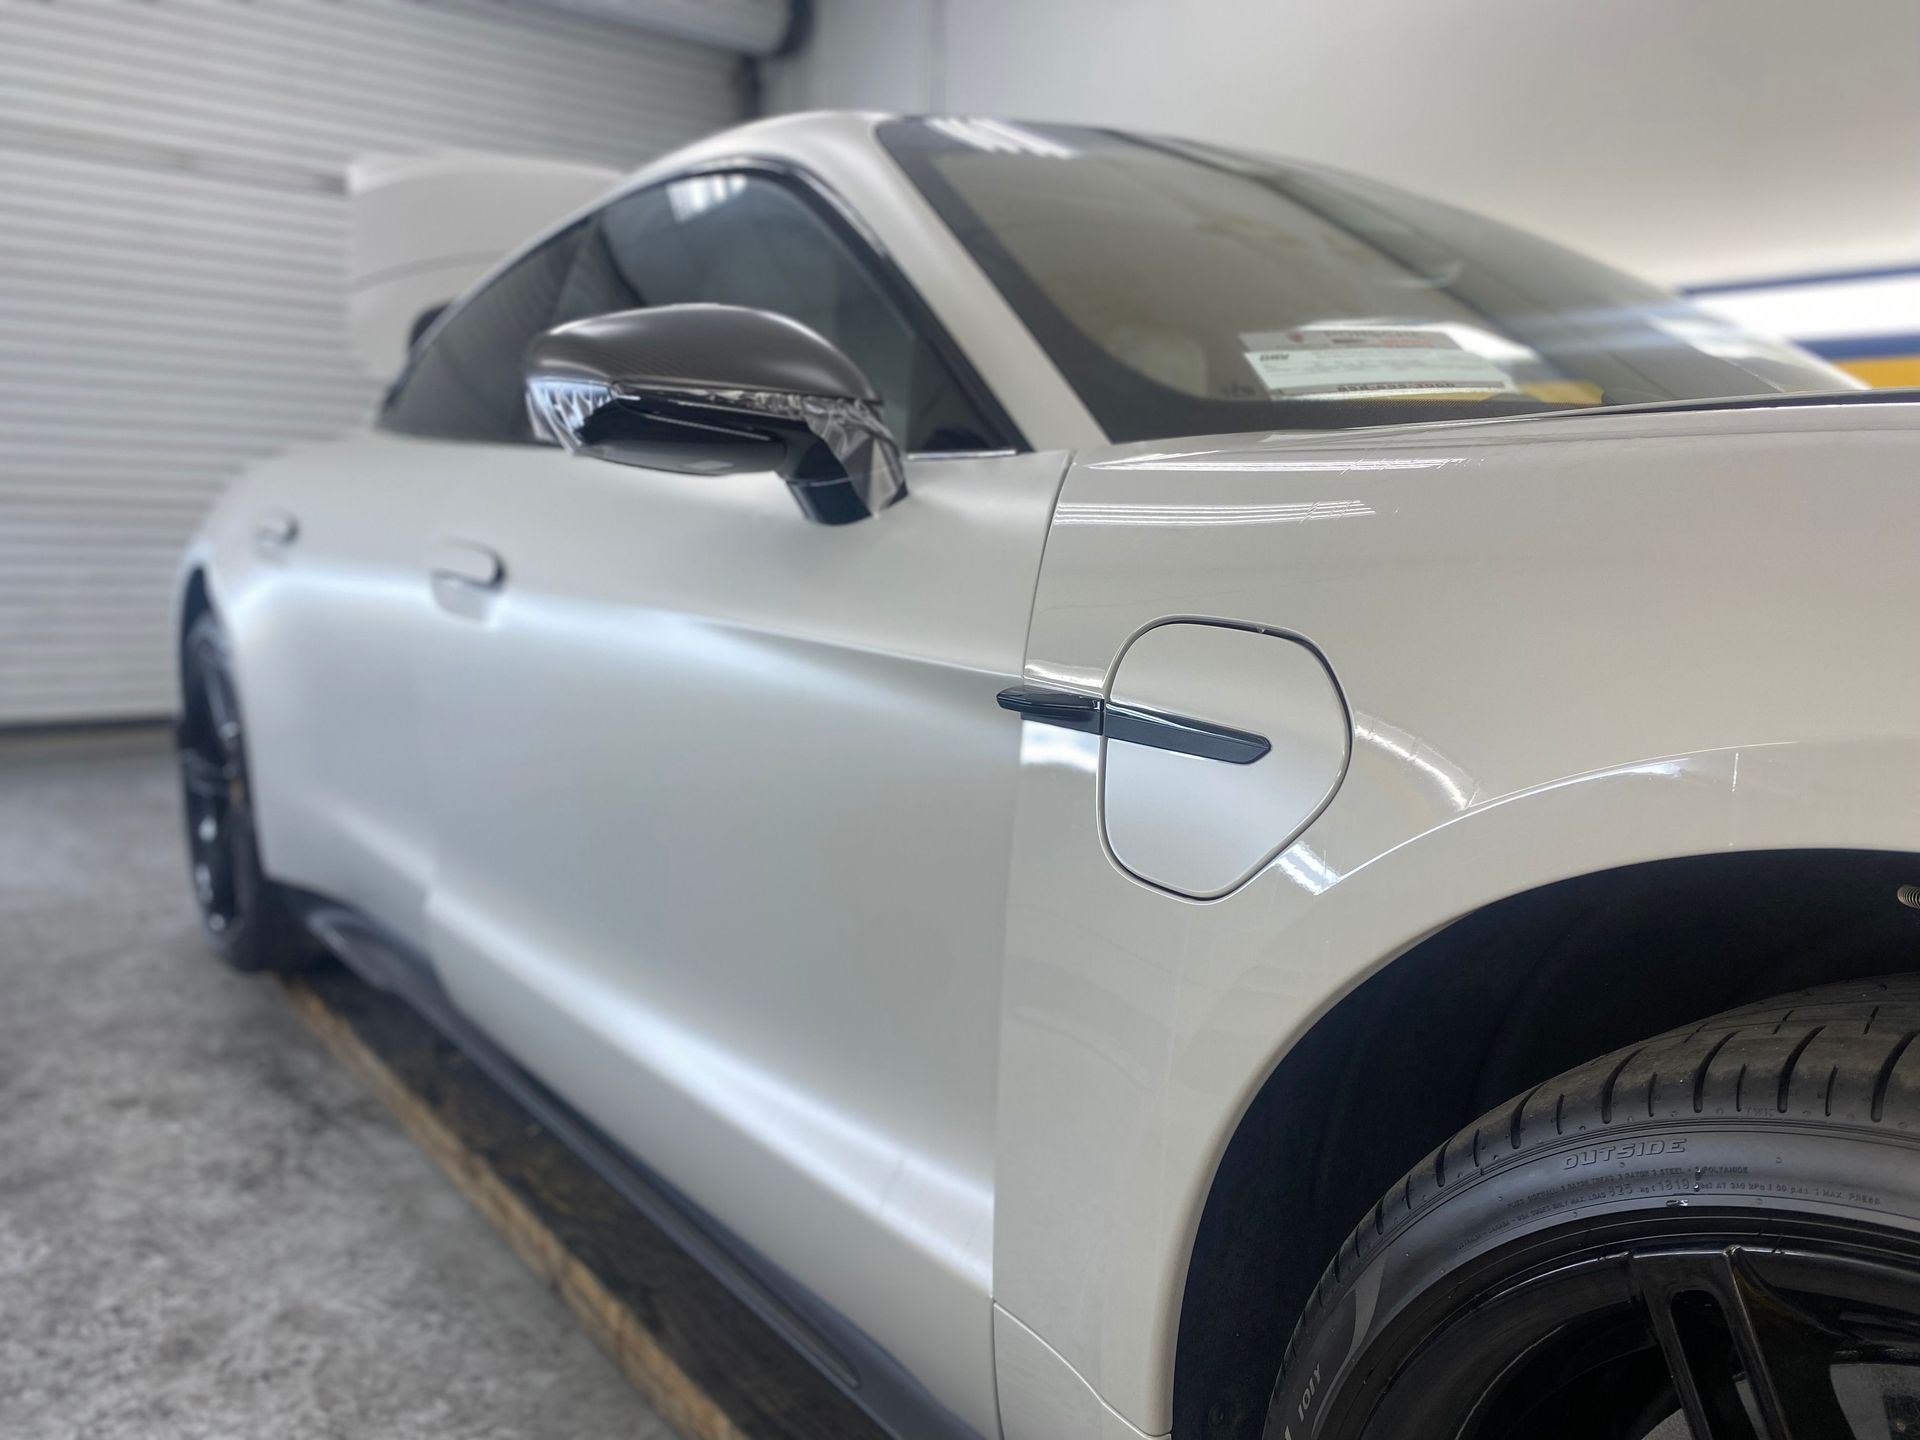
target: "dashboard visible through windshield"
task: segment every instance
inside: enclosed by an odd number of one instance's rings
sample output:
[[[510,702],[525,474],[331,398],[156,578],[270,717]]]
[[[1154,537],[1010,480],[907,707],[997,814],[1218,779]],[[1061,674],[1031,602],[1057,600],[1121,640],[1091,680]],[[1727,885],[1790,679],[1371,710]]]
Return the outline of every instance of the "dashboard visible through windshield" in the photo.
[[[935,118],[887,121],[879,138],[982,268],[1116,441],[1264,428],[1320,429],[1619,405],[1852,389],[1856,382],[1792,345],[1743,332],[1661,289],[1503,224],[1349,175],[1182,142],[1079,127]]]

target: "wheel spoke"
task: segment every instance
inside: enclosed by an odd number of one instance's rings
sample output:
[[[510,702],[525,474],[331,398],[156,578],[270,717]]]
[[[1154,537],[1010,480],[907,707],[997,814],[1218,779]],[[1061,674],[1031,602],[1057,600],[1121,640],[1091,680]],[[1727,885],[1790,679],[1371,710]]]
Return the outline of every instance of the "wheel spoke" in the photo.
[[[217,935],[226,932],[238,918],[243,899],[241,879],[243,867],[236,853],[250,822],[240,724],[231,691],[215,671],[202,674],[179,732],[179,760],[185,798],[185,819],[195,892],[206,926]]]
[[[1755,1252],[1737,1248],[1634,1256],[1633,1275],[1695,1440],[1852,1440],[1852,1433],[1832,1388],[1831,1367],[1838,1337],[1759,1280]],[[1736,1382],[1745,1377],[1752,1400],[1751,1414]]]
[[[1718,1252],[1634,1257],[1632,1273],[1694,1440],[1754,1440],[1736,1388],[1732,1347],[1716,1332],[1709,1310],[1697,1297],[1714,1295],[1723,1261]]]
[[[204,694],[212,731],[221,746],[230,753],[239,733],[239,715],[225,676],[216,669],[207,673]]]
[[[182,750],[180,758],[184,780],[189,793],[198,799],[211,800],[225,799],[230,788],[233,776],[232,766],[224,762],[213,760],[192,750]]]
[[[1765,1440],[1851,1440],[1853,1432],[1834,1393],[1830,1371],[1840,1338],[1778,1292],[1766,1286],[1758,1274],[1766,1253],[1737,1247],[1727,1252],[1726,1267],[1733,1298],[1727,1309],[1761,1417]]]

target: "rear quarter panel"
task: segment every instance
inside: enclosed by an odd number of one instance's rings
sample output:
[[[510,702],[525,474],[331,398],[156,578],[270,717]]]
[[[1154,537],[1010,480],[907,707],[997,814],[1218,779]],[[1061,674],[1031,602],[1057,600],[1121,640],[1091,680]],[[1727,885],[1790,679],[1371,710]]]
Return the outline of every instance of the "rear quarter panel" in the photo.
[[[1103,852],[1096,815],[1097,739],[1035,725],[1025,727],[1009,921],[999,1116],[995,1302],[1059,1362],[1002,1369],[1007,1434],[1103,1435],[1170,1428],[1174,1340],[1187,1255],[1214,1167],[1243,1108],[1292,1043],[1346,992],[1427,934],[1493,899],[1581,873],[1660,857],[1784,846],[1920,847],[1920,405],[1895,404],[1579,416],[1135,447],[1084,458],[1065,481],[1043,565],[1026,665],[1029,683],[1100,688],[1129,635],[1164,616],[1210,617],[1292,630],[1321,649],[1344,690],[1355,728],[1351,769],[1327,811],[1255,879],[1220,901],[1188,902],[1132,881]]]

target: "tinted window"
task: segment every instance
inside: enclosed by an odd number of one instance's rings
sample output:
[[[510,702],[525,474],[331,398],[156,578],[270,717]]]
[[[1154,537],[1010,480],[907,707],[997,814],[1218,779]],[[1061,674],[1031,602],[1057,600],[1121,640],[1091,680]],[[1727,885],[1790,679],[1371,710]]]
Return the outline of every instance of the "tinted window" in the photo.
[[[796,319],[829,339],[859,365],[882,398],[890,425],[909,450],[959,450],[991,447],[1000,443],[929,342],[901,313],[871,273],[806,201],[780,181],[741,173],[693,176],[616,200],[598,215],[561,289],[552,323],[645,306],[706,301],[762,309]]]
[[[514,264],[459,308],[414,356],[394,387],[381,420],[386,427],[420,435],[500,442],[533,440],[522,389],[522,357],[531,340],[554,322],[551,317],[586,230],[584,221],[560,232]]]
[[[1848,388],[1847,377],[1793,347],[1747,335],[1662,291],[1518,230],[1354,177],[1201,147],[1073,127],[939,119],[888,122],[881,139],[987,273],[1108,432],[1121,440],[1269,428],[1322,428],[1527,412],[1570,407]]]

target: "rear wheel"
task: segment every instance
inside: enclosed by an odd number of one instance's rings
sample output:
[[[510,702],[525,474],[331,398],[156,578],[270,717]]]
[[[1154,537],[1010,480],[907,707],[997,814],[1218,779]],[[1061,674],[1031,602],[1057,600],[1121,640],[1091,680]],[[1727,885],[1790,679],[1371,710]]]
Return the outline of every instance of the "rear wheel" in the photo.
[[[217,621],[210,613],[193,622],[183,644],[183,712],[177,737],[191,878],[203,923],[222,958],[236,969],[249,971],[297,969],[309,961],[313,948],[293,918],[282,892],[262,873],[253,821],[253,799],[246,757],[244,728],[224,637]]]
[[[1340,1249],[1295,1332],[1267,1415],[1267,1440],[1537,1440],[1900,1440],[1920,1433],[1920,981],[1906,977],[1818,989],[1730,1012],[1584,1065],[1487,1115],[1442,1147],[1385,1197]]]

